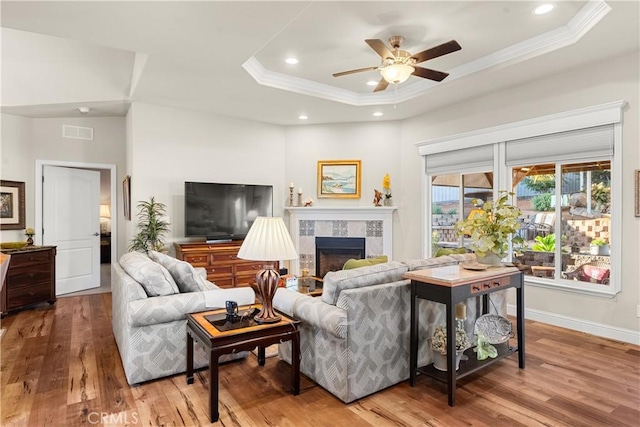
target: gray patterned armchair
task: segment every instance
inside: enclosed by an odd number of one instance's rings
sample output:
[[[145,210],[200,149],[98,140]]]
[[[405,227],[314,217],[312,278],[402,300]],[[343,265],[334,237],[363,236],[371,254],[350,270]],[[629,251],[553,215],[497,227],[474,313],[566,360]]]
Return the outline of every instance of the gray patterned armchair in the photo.
[[[475,259],[473,253],[399,262],[395,261],[365,267],[328,273],[324,278],[322,297],[316,298],[287,289],[279,288],[274,299],[274,307],[301,320],[301,370],[304,374],[344,402],[348,403],[408,379],[409,374],[410,308],[410,282],[401,278],[405,271],[456,264],[460,262]],[[421,311],[419,330],[419,367],[431,363],[428,341],[437,326],[445,324],[444,306],[430,301],[422,300],[418,304]],[[465,328],[472,332],[475,315],[478,309],[476,299],[469,299],[467,303],[468,323]],[[492,299],[500,314],[506,314],[506,303],[504,292],[492,293]],[[290,364],[290,343],[280,343],[278,356]]]
[[[235,300],[239,305],[255,303],[255,293],[251,288],[221,289],[205,280],[206,273],[205,269],[193,269],[198,276],[199,288],[192,291],[175,289],[175,293],[159,296],[148,296],[149,291],[124,270],[122,264],[124,258],[135,253],[124,254],[120,263],[112,263],[112,326],[128,383],[135,384],[184,372],[186,368],[186,314],[216,308],[223,308],[225,300]],[[194,350],[194,367],[199,368],[208,366],[208,357],[201,346],[195,345]],[[220,356],[221,362],[247,356],[248,352],[242,352],[237,354]],[[146,269],[139,274],[148,274]]]

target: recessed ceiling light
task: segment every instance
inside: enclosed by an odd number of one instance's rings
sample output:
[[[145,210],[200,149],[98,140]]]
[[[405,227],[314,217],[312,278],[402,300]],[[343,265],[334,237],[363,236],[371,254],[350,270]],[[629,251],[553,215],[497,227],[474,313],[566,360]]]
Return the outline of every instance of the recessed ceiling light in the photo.
[[[534,9],[532,13],[539,15],[545,14],[549,12],[554,9],[555,6],[552,4],[542,4]]]
[[[366,83],[369,86],[376,86],[378,85],[378,81],[371,80]]]
[[[294,65],[299,63],[298,59],[293,57],[288,57],[290,58],[286,58],[285,61],[287,64]]]
[[[297,117],[301,120],[307,120],[308,118],[308,116],[306,115],[301,115]]]
[[[374,111],[373,116],[378,117],[383,116],[383,113],[381,112],[375,112]]]

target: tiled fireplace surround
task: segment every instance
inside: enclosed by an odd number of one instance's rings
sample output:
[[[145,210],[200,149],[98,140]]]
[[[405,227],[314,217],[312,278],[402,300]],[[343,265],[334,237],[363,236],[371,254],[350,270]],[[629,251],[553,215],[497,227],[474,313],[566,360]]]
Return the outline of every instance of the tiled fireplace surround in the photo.
[[[393,213],[396,207],[289,207],[285,210],[289,213],[289,228],[299,259],[290,261],[289,266],[290,273],[299,275],[303,268],[309,270],[310,274],[315,275],[316,258],[315,237],[365,237],[365,254],[367,258],[382,255],[387,255],[389,260],[393,260]]]

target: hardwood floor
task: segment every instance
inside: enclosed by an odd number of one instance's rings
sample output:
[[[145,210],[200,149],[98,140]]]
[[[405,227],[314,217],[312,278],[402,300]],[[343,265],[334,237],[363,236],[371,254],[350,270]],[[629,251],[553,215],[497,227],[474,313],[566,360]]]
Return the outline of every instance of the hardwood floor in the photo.
[[[517,368],[517,357],[510,357],[458,382],[455,408],[448,407],[444,385],[422,376],[414,389],[405,382],[350,404],[346,405],[302,375],[300,396],[288,394],[289,366],[276,357],[267,359],[265,367],[259,367],[253,354],[244,360],[220,366],[220,421],[214,425],[236,426],[511,426],[640,426],[640,347],[596,337],[527,320],[527,355],[525,371]],[[144,425],[149,426],[191,426],[208,425],[208,371],[198,372],[194,385],[187,385],[183,374],[133,387],[127,384],[111,329],[111,293],[59,299],[54,307],[45,306],[7,316],[1,323],[6,330],[1,342],[1,425],[6,426]]]

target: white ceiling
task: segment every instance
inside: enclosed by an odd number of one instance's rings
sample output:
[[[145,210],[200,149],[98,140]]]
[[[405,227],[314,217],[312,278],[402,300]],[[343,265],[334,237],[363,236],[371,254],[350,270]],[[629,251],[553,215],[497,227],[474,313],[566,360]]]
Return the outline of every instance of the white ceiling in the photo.
[[[90,116],[125,115],[131,102],[141,102],[279,124],[300,124],[299,114],[310,116],[306,123],[328,123],[403,119],[494,91],[640,50],[640,14],[638,1],[556,1],[553,12],[538,17],[530,12],[542,2],[530,1],[408,1],[347,1],[165,2],[160,1],[118,2],[2,1],[2,112],[33,117],[79,117],[78,106],[91,106]],[[451,73],[441,84],[413,76],[402,84],[374,94],[366,81],[380,79],[377,70],[335,78],[333,72],[379,65],[379,57],[363,40],[379,37],[386,43],[393,34],[405,37],[403,48],[413,53],[456,39],[463,49],[419,65]],[[301,62],[294,66],[283,63],[287,56],[296,56]],[[376,110],[385,113],[381,118],[371,116]]]

